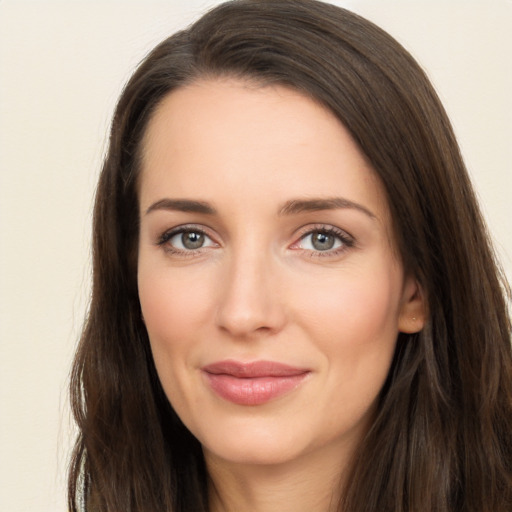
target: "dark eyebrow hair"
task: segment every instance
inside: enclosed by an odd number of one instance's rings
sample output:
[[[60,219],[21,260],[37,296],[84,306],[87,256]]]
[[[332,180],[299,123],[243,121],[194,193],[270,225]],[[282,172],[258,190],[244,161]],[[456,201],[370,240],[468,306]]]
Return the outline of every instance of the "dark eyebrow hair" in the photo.
[[[311,212],[323,210],[342,209],[346,208],[355,209],[365,214],[374,220],[377,217],[372,212],[365,207],[355,202],[339,197],[334,197],[331,198],[294,199],[286,202],[279,212],[279,215],[290,215],[307,212]]]
[[[158,210],[172,210],[186,212],[190,212],[211,215],[216,214],[216,210],[212,206],[205,202],[185,199],[174,199],[164,198],[154,203],[147,209],[145,213],[148,214],[153,211]]]
[[[292,215],[307,212],[326,210],[349,208],[358,210],[373,219],[377,217],[372,212],[363,206],[355,202],[343,198],[335,197],[333,198],[294,199],[286,202],[279,211],[279,216],[288,215]],[[204,214],[209,215],[214,215],[218,212],[207,202],[185,199],[174,199],[164,198],[154,203],[146,210],[146,214],[156,210],[171,210]]]

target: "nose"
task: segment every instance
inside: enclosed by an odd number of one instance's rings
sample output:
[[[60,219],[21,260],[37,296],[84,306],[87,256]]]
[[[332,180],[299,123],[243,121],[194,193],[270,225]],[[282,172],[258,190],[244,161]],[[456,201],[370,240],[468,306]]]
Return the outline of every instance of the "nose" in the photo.
[[[232,256],[223,275],[223,281],[220,285],[220,298],[218,306],[217,319],[218,328],[237,338],[245,338],[265,334],[273,334],[281,330],[286,320],[285,306],[281,299],[282,295],[279,290],[281,280],[278,275],[279,269],[275,263],[260,250],[252,252],[245,251],[241,254]]]

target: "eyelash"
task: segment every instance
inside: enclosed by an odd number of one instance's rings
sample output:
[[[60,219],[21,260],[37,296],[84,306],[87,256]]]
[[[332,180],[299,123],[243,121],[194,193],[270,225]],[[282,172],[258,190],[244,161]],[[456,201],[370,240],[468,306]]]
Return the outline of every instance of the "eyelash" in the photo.
[[[292,248],[296,250],[301,250],[306,252],[310,252],[310,258],[323,257],[335,257],[341,255],[342,253],[355,246],[355,239],[346,232],[333,226],[319,225],[314,225],[312,226],[308,226],[300,235],[298,241],[293,243]],[[312,236],[314,234],[321,234],[334,237],[340,241],[341,245],[334,249],[329,249],[324,251],[318,250],[303,249],[299,247],[295,247],[304,241],[308,236]]]
[[[293,250],[299,250],[310,253],[310,258],[319,257],[335,257],[355,246],[355,241],[353,237],[341,229],[332,226],[318,225],[315,225],[306,227],[297,240],[289,247]],[[193,257],[198,255],[205,249],[212,246],[218,245],[208,233],[203,228],[193,225],[186,225],[177,227],[163,233],[157,241],[157,245],[163,247],[166,252],[183,257]],[[169,242],[173,237],[187,233],[195,233],[204,236],[213,242],[211,246],[201,247],[194,249],[183,250],[172,246]],[[323,234],[329,236],[333,236],[341,242],[340,246],[334,249],[329,249],[324,251],[318,250],[304,249],[297,246],[303,242],[307,237],[314,234]]]
[[[207,238],[213,241],[212,237],[201,227],[193,225],[186,225],[177,227],[163,233],[159,238],[157,242],[157,246],[162,246],[166,252],[183,257],[193,257],[198,255],[203,250],[210,246],[185,250],[174,247],[169,242],[172,238],[178,235],[188,233],[194,233],[205,236]],[[219,245],[214,242],[214,244]]]

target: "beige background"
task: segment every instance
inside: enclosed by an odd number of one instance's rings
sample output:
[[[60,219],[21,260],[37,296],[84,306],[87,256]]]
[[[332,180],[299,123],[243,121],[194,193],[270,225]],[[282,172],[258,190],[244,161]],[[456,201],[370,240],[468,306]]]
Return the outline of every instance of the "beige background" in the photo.
[[[89,290],[89,228],[93,192],[106,141],[106,135],[115,100],[133,68],[153,45],[217,2],[193,0],[139,1],[46,1],[0,0],[0,445],[0,510],[12,512],[65,512],[65,470],[72,437],[66,393],[67,379],[72,353],[84,314]],[[511,228],[512,154],[512,2],[508,0],[410,0],[336,1],[372,19],[400,40],[427,69],[450,113],[507,274],[512,277],[512,237]]]

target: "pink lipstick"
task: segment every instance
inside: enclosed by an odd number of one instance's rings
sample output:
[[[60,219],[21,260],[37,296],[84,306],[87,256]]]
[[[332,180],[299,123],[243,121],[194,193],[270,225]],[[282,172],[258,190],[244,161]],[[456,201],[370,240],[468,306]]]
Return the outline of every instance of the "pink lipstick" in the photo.
[[[280,363],[269,361],[258,361],[247,363],[243,363],[231,360],[226,360],[210,364],[202,368],[204,374],[211,389],[222,398],[239,405],[260,405],[285,394],[294,389],[306,378],[310,371],[306,369],[294,367]]]

